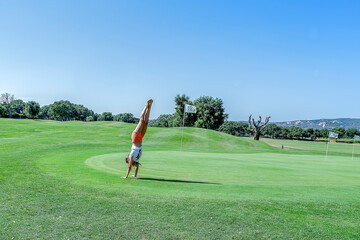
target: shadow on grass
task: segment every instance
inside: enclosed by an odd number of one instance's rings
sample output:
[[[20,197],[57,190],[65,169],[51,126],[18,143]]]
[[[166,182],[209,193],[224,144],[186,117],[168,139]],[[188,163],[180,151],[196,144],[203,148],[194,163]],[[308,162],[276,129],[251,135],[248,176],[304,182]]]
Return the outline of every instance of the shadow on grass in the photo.
[[[176,179],[167,179],[151,178],[141,177],[137,179],[144,180],[159,181],[166,182],[170,182],[187,183],[192,183],[205,184],[209,184],[222,185],[219,183],[206,182],[196,181],[178,180]]]

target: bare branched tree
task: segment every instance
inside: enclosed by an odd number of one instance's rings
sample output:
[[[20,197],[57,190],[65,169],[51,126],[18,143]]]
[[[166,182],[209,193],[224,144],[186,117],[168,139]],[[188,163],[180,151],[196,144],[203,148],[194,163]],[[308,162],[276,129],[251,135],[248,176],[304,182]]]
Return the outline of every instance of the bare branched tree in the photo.
[[[9,93],[3,93],[2,95],[1,93],[0,101],[5,104],[6,107],[10,117],[11,119],[12,117],[11,104],[14,100],[14,95],[13,95]]]
[[[248,119],[250,131],[253,133],[254,140],[259,140],[261,133],[261,132],[263,129],[268,123],[271,116],[268,116],[263,124],[261,124],[261,116],[259,116],[259,119],[256,123],[253,117],[252,119],[252,113],[249,117],[249,121]]]

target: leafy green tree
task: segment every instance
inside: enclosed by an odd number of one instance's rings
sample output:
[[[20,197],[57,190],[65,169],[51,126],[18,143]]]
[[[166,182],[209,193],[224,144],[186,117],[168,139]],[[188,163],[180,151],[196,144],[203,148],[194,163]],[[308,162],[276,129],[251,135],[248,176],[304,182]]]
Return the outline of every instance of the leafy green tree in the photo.
[[[1,94],[0,100],[4,105],[5,106],[7,111],[10,118],[12,118],[12,110],[11,105],[12,107],[12,103],[14,100],[14,95],[13,95],[9,93],[5,93]]]
[[[331,131],[339,134],[338,138],[339,136],[339,138],[343,138],[343,137],[345,134],[345,128],[343,127],[336,127],[332,129],[331,130]]]
[[[306,137],[311,139],[312,140],[316,140],[319,135],[319,130],[311,128],[309,128],[305,130]]]
[[[281,136],[282,131],[282,127],[278,126],[275,124],[269,124],[267,125],[266,125],[262,132],[262,135],[272,138],[280,138]]]
[[[113,121],[113,116],[111,112],[106,112],[102,113],[101,118],[100,116],[100,121]]]
[[[87,116],[86,119],[87,122],[91,122],[94,121],[94,117],[92,116]]]
[[[91,110],[87,108],[82,105],[75,104],[71,104],[73,108],[73,115],[75,120],[84,121],[86,121],[86,118],[89,116],[93,116],[94,114],[95,113]]]
[[[312,128],[306,128],[308,129],[304,129],[304,134],[303,134],[305,138],[309,138],[310,136],[314,134],[314,129]]]
[[[25,102],[23,100],[19,99],[16,99],[11,103],[11,107],[13,114],[17,113],[19,115],[23,113],[25,106]]]
[[[321,129],[319,130],[320,136],[318,137],[324,138],[328,138],[329,134],[329,130],[324,128],[325,129]]]
[[[45,105],[41,107],[40,110],[38,117],[41,119],[49,119],[49,115],[48,114],[50,106],[49,105]]]
[[[218,98],[213,99],[215,98],[208,96],[204,96],[195,100],[194,103],[197,109],[197,119],[195,123],[195,127],[211,129],[215,130],[219,128],[224,122],[227,118],[228,116],[229,115],[225,114],[225,109],[224,109],[222,100]]]
[[[236,136],[249,136],[251,133],[248,127],[248,124],[240,122],[229,121],[225,121],[219,128],[218,131],[222,132]]]
[[[114,121],[117,121],[129,123],[135,123],[137,122],[136,119],[132,113],[121,113],[123,114],[118,114],[114,117]]]
[[[116,121],[121,122],[122,120],[122,114],[121,113],[113,116],[113,120]]]
[[[95,113],[93,117],[94,117],[94,121],[100,121],[101,115],[97,113]]]
[[[196,120],[196,114],[192,114],[186,113],[185,115],[185,119],[183,119],[184,115],[185,104],[193,105],[192,101],[190,101],[190,97],[186,96],[185,94],[181,95],[177,94],[175,97],[175,113],[174,124],[177,126],[182,126],[184,120],[185,127],[186,126],[188,126],[193,127]]]
[[[7,117],[8,116],[6,107],[5,106],[2,102],[0,105],[0,117]]]
[[[317,138],[321,138],[321,134],[319,129],[314,129],[314,134],[316,137]]]
[[[288,127],[283,127],[281,131],[281,138],[286,139],[291,139],[291,135]]]
[[[128,123],[136,123],[136,119],[132,113],[124,113],[122,117],[122,121]]]
[[[72,104],[68,101],[62,101],[57,101],[50,105],[48,113],[50,119],[56,120],[63,121],[73,120],[74,118],[73,112],[73,108]]]
[[[353,128],[349,128],[351,129],[347,129],[345,132],[344,137],[347,138],[353,139],[355,135],[360,135],[360,133],[357,129]]]
[[[289,127],[290,138],[292,139],[296,139],[298,140],[304,137],[304,131],[303,129],[299,127],[298,127],[293,126]]]
[[[40,107],[39,103],[38,103],[34,101],[30,101],[25,104],[24,112],[26,116],[27,117],[33,119],[37,117],[40,111]]]
[[[312,140],[316,140],[317,136],[316,131],[316,129],[310,128],[306,128],[308,129],[304,129],[303,132],[303,138],[310,138]]]
[[[153,126],[158,127],[172,127],[174,122],[174,114],[163,114],[158,117],[153,125]]]
[[[93,116],[95,120],[93,111],[79,104],[75,104],[68,101],[57,101],[59,102],[55,102],[48,107],[41,108],[40,113],[40,118],[46,119],[47,115],[49,119],[51,119],[65,121],[71,120],[86,121],[87,117],[89,116]]]

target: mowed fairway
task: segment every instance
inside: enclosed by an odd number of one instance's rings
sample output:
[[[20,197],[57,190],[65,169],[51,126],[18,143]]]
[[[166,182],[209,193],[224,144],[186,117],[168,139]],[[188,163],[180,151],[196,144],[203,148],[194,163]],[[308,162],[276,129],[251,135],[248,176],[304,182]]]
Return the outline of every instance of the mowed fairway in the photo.
[[[272,140],[267,139],[257,142],[247,138],[241,138],[203,129],[188,128],[184,129],[183,152],[180,151],[181,128],[149,128],[144,140],[144,151],[138,178],[122,179],[126,171],[125,157],[131,146],[130,137],[135,125],[116,122],[62,122],[0,119],[0,239],[240,239],[357,239],[360,235],[360,146],[356,144],[354,161],[351,155],[353,145],[346,144],[329,144],[329,159],[325,159],[326,144],[322,143]],[[281,151],[281,144],[286,147]]]

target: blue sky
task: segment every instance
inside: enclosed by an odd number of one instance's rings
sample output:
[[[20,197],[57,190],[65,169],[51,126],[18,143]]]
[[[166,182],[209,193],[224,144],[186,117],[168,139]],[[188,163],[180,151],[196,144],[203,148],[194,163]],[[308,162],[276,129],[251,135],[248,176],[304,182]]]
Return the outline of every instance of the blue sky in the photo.
[[[36,100],[42,105],[49,104],[57,100],[67,100],[84,105],[100,113],[107,111],[115,113],[130,112],[138,116],[146,100],[151,97],[155,100],[150,118],[155,118],[161,114],[174,112],[174,95],[185,93],[193,100],[204,95],[222,98],[230,120],[246,120],[250,113],[257,115],[271,115],[273,121],[346,117],[360,118],[358,103],[360,84],[360,1],[354,1],[179,1],[0,1],[0,92],[9,92],[25,100]]]

